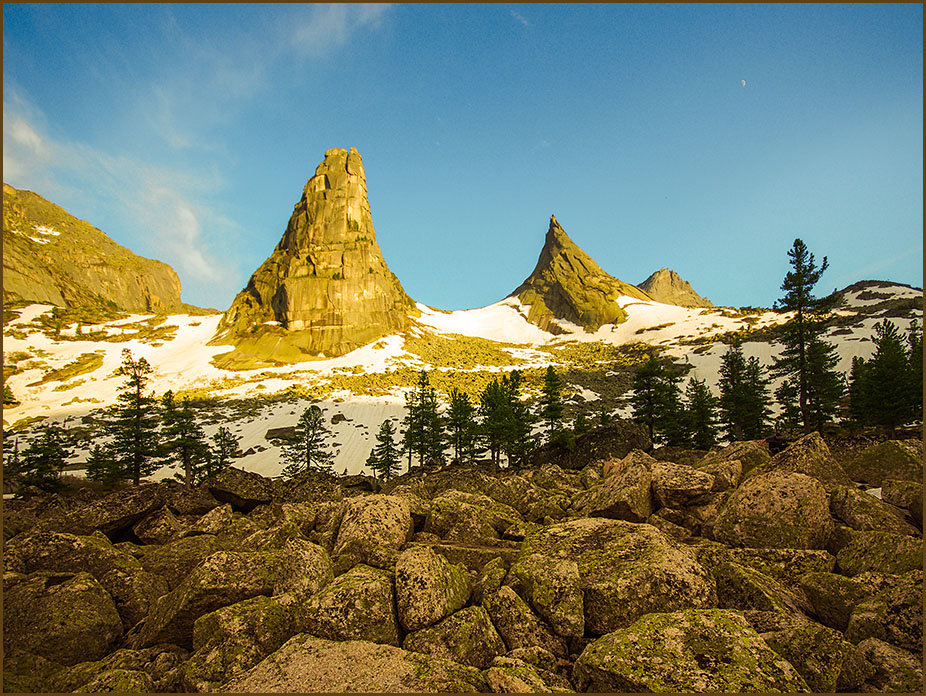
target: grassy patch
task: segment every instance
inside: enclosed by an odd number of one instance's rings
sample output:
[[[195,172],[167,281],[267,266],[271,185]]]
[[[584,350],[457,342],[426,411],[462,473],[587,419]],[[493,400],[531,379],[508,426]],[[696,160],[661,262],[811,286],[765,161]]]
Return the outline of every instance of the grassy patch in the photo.
[[[69,390],[77,387],[85,383],[85,380],[78,380],[76,381],[67,383],[59,385],[53,388],[53,391],[57,392],[61,392]]]
[[[417,356],[423,361],[435,367],[449,367],[467,370],[483,366],[516,366],[524,363],[503,349],[509,347],[521,347],[516,345],[492,341],[487,339],[453,334],[442,335],[426,334],[422,336],[407,336],[405,340],[405,351]]]
[[[84,353],[70,363],[61,368],[49,372],[44,375],[41,380],[29,384],[28,386],[37,386],[54,381],[64,381],[80,375],[92,372],[102,366],[103,362],[103,356],[99,353]]]

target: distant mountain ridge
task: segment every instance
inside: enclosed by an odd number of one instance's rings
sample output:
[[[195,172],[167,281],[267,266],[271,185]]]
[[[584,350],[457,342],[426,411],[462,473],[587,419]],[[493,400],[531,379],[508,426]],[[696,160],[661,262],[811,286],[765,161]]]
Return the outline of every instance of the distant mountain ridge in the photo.
[[[3,183],[3,302],[28,301],[70,307],[105,305],[122,310],[166,313],[183,311],[180,281],[175,271],[165,263],[136,255],[87,222],[79,219],[34,192],[16,189]]]
[[[662,268],[652,274],[644,281],[637,286],[658,302],[686,307],[710,307],[714,306],[707,298],[703,298],[695,292],[689,283],[682,278],[672,269]]]
[[[603,325],[619,323],[626,319],[626,314],[616,302],[621,295],[646,300],[652,299],[646,292],[608,274],[583,250],[570,238],[555,217],[551,216],[545,242],[532,274],[511,294],[528,307],[528,321],[551,333],[558,334],[565,332],[559,321],[567,321],[593,333]]]
[[[329,148],[314,175],[308,180],[281,239],[272,254],[252,275],[245,289],[237,295],[218,328],[214,343],[235,345],[233,352],[217,358],[217,364],[239,366],[296,362],[323,356],[338,356],[407,327],[409,316],[418,310],[384,260],[373,227],[362,158],[356,149]]]

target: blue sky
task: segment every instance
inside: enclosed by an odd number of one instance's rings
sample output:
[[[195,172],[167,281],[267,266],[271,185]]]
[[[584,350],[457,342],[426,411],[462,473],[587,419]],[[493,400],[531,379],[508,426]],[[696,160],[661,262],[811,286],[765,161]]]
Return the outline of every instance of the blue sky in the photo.
[[[819,295],[862,279],[883,279],[923,286],[923,10],[921,5],[219,5],[3,5],[3,179],[12,185],[36,191],[140,254],[169,262],[181,277],[185,302],[225,309],[279,240],[304,185],[329,147],[357,147],[364,159],[374,225],[387,262],[414,299],[440,308],[459,309],[494,303],[515,289],[535,265],[551,215],[608,273],[635,284],[662,266],[673,268],[716,304],[770,306],[778,296],[795,236],[831,264],[817,288]]]

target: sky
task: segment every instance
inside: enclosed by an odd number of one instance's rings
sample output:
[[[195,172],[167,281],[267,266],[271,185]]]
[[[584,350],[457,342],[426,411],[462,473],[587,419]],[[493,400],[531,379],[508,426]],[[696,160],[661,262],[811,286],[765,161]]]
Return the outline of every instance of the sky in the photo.
[[[535,266],[551,215],[610,275],[637,284],[661,267],[672,268],[715,304],[768,307],[780,297],[791,243],[800,237],[819,261],[826,256],[830,265],[817,287],[818,296],[867,278],[923,285],[923,5],[762,5],[494,4],[486,5],[3,4],[3,181],[42,195],[141,255],[169,262],[181,278],[184,302],[225,310],[279,241],[306,182],[330,147],[356,147],[363,156],[374,227],[386,261],[413,299],[446,310],[490,305],[513,292]]]

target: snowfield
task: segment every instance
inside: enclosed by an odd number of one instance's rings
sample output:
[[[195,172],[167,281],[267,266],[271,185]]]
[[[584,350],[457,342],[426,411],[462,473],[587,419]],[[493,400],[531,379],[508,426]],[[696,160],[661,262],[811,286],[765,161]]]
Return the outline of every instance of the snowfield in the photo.
[[[340,357],[248,371],[230,371],[215,367],[210,361],[231,346],[209,346],[222,315],[171,315],[157,328],[174,327],[172,339],[131,338],[118,343],[81,337],[101,329],[109,336],[132,333],[131,325],[154,318],[150,315],[134,315],[100,325],[83,325],[78,338],[76,325],[63,327],[60,334],[68,340],[58,340],[26,326],[53,307],[36,303],[20,310],[20,316],[4,326],[4,364],[16,363],[21,371],[6,380],[21,405],[3,408],[5,429],[38,416],[75,426],[81,417],[115,402],[122,379],[115,375],[126,348],[137,358],[144,357],[155,370],[148,387],[158,396],[168,390],[205,389],[224,400],[274,394],[294,385],[315,385],[340,372],[383,373],[400,365],[416,369],[441,369],[424,364],[418,356],[405,351],[403,335],[391,335]],[[724,333],[762,328],[785,322],[790,315],[762,310],[747,315],[728,308],[686,308],[622,296],[618,301],[629,316],[623,324],[603,326],[593,333],[561,321],[566,333],[555,336],[527,322],[528,308],[512,297],[486,307],[445,313],[422,304],[412,333],[456,334],[518,345],[504,350],[535,368],[557,363],[555,352],[536,350],[578,342],[601,342],[616,345],[644,342],[661,348],[678,363],[692,366],[689,375],[704,379],[716,394],[719,367],[727,346],[714,339]],[[339,473],[361,473],[382,421],[393,418],[397,427],[405,413],[403,391],[400,387],[385,397],[334,392],[319,403],[333,433],[334,469]],[[240,448],[246,455],[236,460],[236,465],[266,476],[278,476],[284,465],[278,445],[266,440],[266,430],[294,425],[310,400],[269,403],[244,416],[230,414],[226,424],[240,439]],[[836,344],[840,358],[838,369],[848,374],[853,356],[869,357],[874,349],[870,338],[881,317],[865,315],[853,319],[851,326],[830,328],[827,338]],[[846,316],[889,299],[922,298],[922,291],[897,285],[846,292],[847,303],[836,312]],[[38,384],[48,372],[64,367],[86,353],[100,353],[103,364],[87,374]],[[746,338],[743,343],[744,355],[757,357],[768,367],[781,345]],[[593,408],[600,395],[576,384],[572,390]],[[903,333],[909,329],[911,318],[891,318]],[[203,422],[204,431],[210,438],[222,424]],[[174,472],[165,466],[153,476],[155,480],[171,476]],[[509,371],[510,367],[484,366],[481,371]],[[85,461],[87,453],[81,451],[75,462]],[[628,416],[628,406],[614,413]]]

